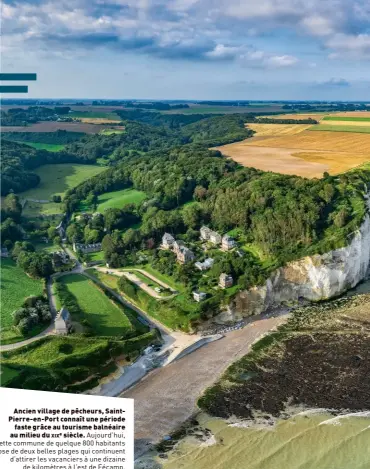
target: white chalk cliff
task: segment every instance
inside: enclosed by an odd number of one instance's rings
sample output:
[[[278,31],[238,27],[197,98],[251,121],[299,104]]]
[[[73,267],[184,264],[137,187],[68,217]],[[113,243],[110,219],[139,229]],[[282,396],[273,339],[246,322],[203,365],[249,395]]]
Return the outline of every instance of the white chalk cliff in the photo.
[[[226,310],[215,318],[217,322],[223,322],[234,321],[243,317],[264,312],[271,307],[275,307],[284,304],[291,304],[303,299],[314,301],[328,299],[337,296],[354,287],[360,282],[365,279],[369,272],[370,262],[370,216],[367,214],[360,228],[354,235],[348,246],[320,255],[309,256],[290,263],[274,272],[264,286],[254,287],[249,290],[239,292]],[[368,197],[368,206],[370,210],[370,202]]]

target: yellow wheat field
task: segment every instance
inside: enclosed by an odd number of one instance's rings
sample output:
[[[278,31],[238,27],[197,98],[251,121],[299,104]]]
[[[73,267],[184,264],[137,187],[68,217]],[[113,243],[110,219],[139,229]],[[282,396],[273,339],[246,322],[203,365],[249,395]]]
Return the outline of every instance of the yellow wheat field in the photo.
[[[367,161],[370,161],[370,134],[343,132],[314,132],[307,130],[302,130],[297,133],[268,135],[269,129],[264,130],[268,133],[263,134],[263,130],[254,137],[240,142],[222,146],[217,148],[225,155],[245,166],[254,167],[261,170],[301,176],[310,178],[323,176],[326,171],[332,174],[338,174],[356,167]],[[279,124],[270,124],[271,127],[279,126]],[[255,124],[259,125],[269,125],[267,124]]]
[[[320,124],[325,125],[345,126],[353,126],[366,127],[370,126],[370,121],[343,121],[337,120],[339,121],[333,120],[324,120],[320,122]]]
[[[316,132],[304,131],[295,135],[279,136],[258,140],[249,139],[246,144],[256,146],[262,146],[303,150],[325,151],[348,152],[352,154],[366,154],[370,159],[370,134],[365,134],[342,132],[332,132],[328,131]]]
[[[307,125],[303,124],[246,124],[247,127],[255,131],[257,137],[264,136],[275,136],[294,135],[299,133],[311,127],[311,124]]]

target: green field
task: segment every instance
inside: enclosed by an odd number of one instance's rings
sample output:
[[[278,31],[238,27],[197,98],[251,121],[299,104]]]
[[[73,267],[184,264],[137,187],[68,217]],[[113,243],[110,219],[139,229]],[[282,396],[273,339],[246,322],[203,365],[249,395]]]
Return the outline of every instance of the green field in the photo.
[[[1,313],[0,317],[1,321],[1,341],[5,343],[14,342],[25,339],[18,332],[12,329],[12,312],[20,308],[26,297],[43,294],[43,285],[42,281],[29,278],[21,268],[17,267],[14,261],[10,259],[1,259]],[[30,336],[35,335],[41,331],[39,327]]]
[[[73,111],[68,114],[68,117],[77,118],[102,119],[117,120],[117,121],[121,120],[119,116],[115,113],[111,112],[97,111],[85,111],[87,112],[79,111]]]
[[[125,205],[130,204],[138,204],[146,198],[145,192],[139,191],[135,189],[125,189],[118,191],[110,192],[103,194],[98,197],[98,204],[97,211],[103,213],[106,209],[111,208],[121,208]]]
[[[309,128],[308,130],[313,131],[323,131],[342,132],[363,133],[370,133],[370,126],[361,126],[341,125],[319,124],[321,125],[316,125]]]
[[[76,318],[78,320],[87,319],[95,333],[102,336],[122,336],[133,330],[133,326],[123,310],[112,301],[89,279],[79,274],[71,274],[61,277],[60,282],[66,285],[68,289],[76,298],[80,308],[84,312],[84,317]]]
[[[57,152],[63,149],[64,149],[65,145],[61,144],[50,144],[44,143],[30,142],[20,141],[16,141],[16,143],[24,144],[40,150],[47,150],[51,152]]]
[[[335,115],[331,116],[327,116],[323,118],[323,120],[342,121],[346,121],[365,122],[370,122],[370,116],[368,117],[353,117],[347,116],[349,117],[344,116],[340,116],[336,117]]]
[[[69,164],[48,164],[35,169],[34,172],[40,176],[41,180],[40,184],[35,188],[21,193],[21,198],[31,198],[41,200],[50,200],[53,195],[59,195],[63,196],[67,190],[96,175],[103,171],[106,168],[95,165]]]

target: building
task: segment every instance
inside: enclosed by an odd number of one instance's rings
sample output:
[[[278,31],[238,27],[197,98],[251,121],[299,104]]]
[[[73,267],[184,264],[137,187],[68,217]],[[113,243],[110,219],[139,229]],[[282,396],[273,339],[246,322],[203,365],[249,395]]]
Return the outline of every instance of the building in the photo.
[[[210,234],[209,241],[213,244],[217,245],[221,244],[222,239],[221,235],[217,232],[213,231],[212,230]]]
[[[209,227],[205,226],[202,226],[200,230],[200,236],[202,240],[208,241],[210,237],[210,235],[212,231]]]
[[[9,252],[7,248],[3,247],[2,249],[1,247],[1,257],[4,258],[8,258],[9,256]]]
[[[70,315],[67,309],[63,306],[59,312],[58,313],[55,320],[55,333],[59,335],[67,335],[71,328],[72,324]]]
[[[70,261],[70,257],[69,256],[65,251],[61,250],[62,251],[57,251],[52,253],[52,263],[54,267],[59,267],[62,265],[66,264]]]
[[[193,293],[193,297],[195,301],[200,302],[206,299],[207,295],[206,293],[199,291],[194,291]]]
[[[185,247],[185,243],[181,240],[176,240],[175,242],[174,240],[173,247],[172,245],[173,250],[176,255]]]
[[[211,258],[207,258],[205,261],[201,262],[199,262],[199,261],[195,263],[195,267],[202,271],[210,269],[213,265],[214,261],[215,260]]]
[[[219,287],[224,289],[232,286],[233,284],[233,278],[232,276],[225,273],[222,273],[219,278]]]
[[[80,251],[85,254],[86,253],[98,252],[102,250],[102,244],[100,243],[89,244],[73,243],[73,248],[74,252],[76,252]]]
[[[162,238],[162,242],[161,247],[164,249],[172,249],[175,242],[175,238],[170,234],[169,233],[165,233]]]
[[[177,260],[179,263],[184,264],[191,262],[195,259],[195,256],[193,252],[188,248],[184,246],[181,246],[176,252]]]
[[[233,249],[236,245],[236,243],[234,239],[228,235],[227,234],[222,237],[222,239],[221,248],[226,251]]]

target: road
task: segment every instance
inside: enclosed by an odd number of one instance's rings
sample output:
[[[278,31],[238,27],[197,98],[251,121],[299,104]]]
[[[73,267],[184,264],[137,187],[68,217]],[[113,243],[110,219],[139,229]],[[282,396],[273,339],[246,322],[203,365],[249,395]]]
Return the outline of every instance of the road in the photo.
[[[286,319],[282,316],[261,319],[249,324],[245,328],[228,333],[223,339],[213,342],[174,362],[165,367],[155,370],[134,387],[121,394],[120,397],[135,399],[135,448],[136,458],[148,450],[148,445],[159,441],[192,415],[196,409],[196,401],[205,389],[213,384],[231,363],[247,354],[253,342],[276,327]]]

